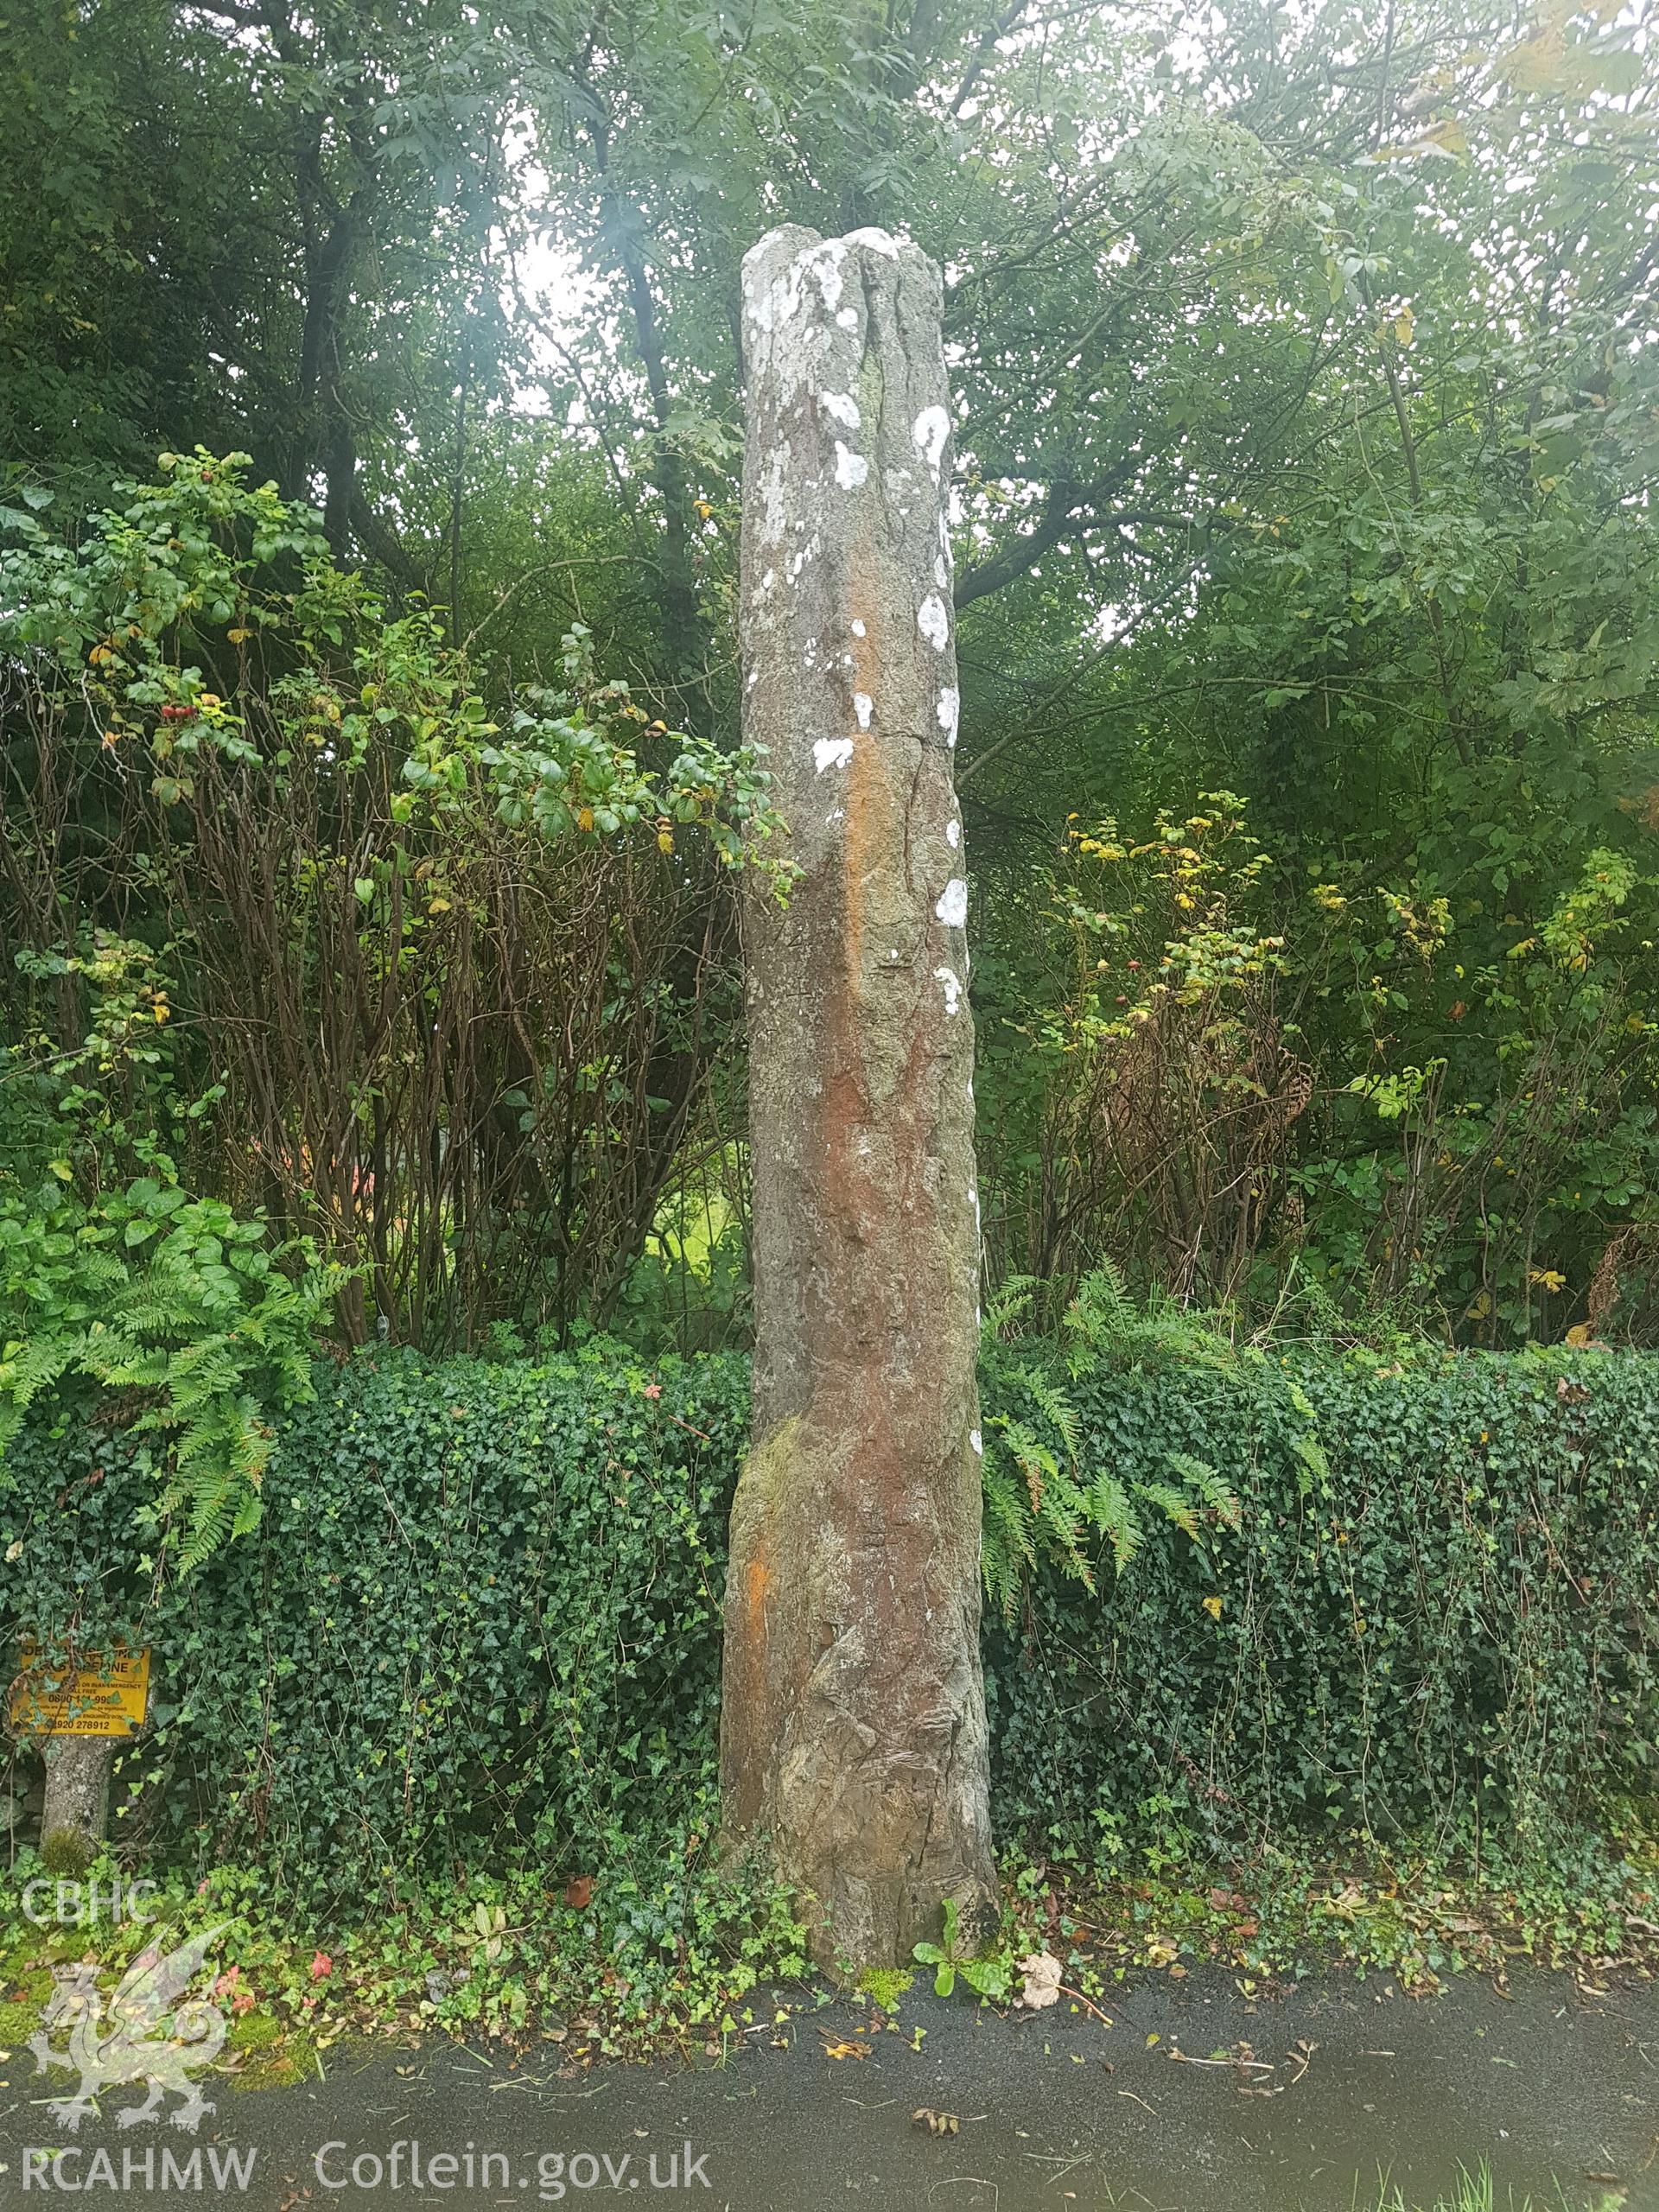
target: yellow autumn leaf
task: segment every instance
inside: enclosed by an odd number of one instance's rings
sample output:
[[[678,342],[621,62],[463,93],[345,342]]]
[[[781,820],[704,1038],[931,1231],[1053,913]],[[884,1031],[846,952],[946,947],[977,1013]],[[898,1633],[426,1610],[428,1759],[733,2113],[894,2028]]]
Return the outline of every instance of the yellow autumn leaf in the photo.
[[[1560,27],[1554,24],[1539,35],[1511,48],[1503,58],[1501,70],[1503,79],[1515,90],[1522,92],[1545,92],[1559,88],[1563,79],[1567,45]]]
[[[1465,155],[1470,151],[1467,135],[1460,121],[1455,116],[1438,119],[1423,135],[1424,142],[1448,154],[1457,156]]]
[[[1393,332],[1397,344],[1403,348],[1412,345],[1414,331],[1414,320],[1411,308],[1408,306],[1402,309],[1393,323]]]
[[[1218,1595],[1211,1595],[1205,1598],[1202,1602],[1203,1609],[1209,1614],[1212,1620],[1218,1621],[1223,1611],[1224,1599]]]

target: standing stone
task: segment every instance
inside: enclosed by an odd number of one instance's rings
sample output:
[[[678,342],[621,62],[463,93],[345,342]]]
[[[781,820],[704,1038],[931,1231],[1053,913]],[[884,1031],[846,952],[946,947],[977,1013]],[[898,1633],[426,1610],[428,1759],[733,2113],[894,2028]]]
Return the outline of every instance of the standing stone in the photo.
[[[995,1913],[995,1888],[988,1807],[988,1740],[979,1654],[981,1468],[975,1373],[979,1249],[963,837],[951,774],[958,714],[947,521],[950,432],[938,270],[917,248],[870,228],[833,241],[789,226],[763,238],[744,261],[744,329],[748,372],[741,590],[745,736],[764,747],[798,878],[783,907],[756,880],[747,912],[756,1338],[753,1441],[734,1504],[726,1611],[721,1767],[728,1834],[766,1838],[781,1872],[809,1898],[816,1955],[830,1967],[904,1964],[954,1898],[970,1931]]]

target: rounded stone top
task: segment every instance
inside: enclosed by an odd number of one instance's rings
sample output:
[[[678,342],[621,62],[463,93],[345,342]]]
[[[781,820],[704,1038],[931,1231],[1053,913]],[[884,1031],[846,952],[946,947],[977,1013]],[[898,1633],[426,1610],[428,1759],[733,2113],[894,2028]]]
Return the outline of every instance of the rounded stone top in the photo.
[[[839,238],[827,238],[807,226],[786,223],[765,234],[743,257],[742,287],[746,321],[769,333],[804,308],[833,317],[858,285],[847,264],[887,263],[895,273],[936,285],[940,282],[936,264],[915,243],[876,226],[865,226]]]

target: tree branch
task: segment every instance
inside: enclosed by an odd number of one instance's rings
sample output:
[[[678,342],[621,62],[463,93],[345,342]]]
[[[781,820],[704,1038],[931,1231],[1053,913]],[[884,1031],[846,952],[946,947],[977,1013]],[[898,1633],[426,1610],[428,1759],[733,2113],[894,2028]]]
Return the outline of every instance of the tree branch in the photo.
[[[1125,528],[1147,523],[1180,526],[1186,518],[1144,506],[1100,512],[1130,478],[1139,456],[1129,458],[1092,486],[1060,479],[1049,486],[1036,527],[1011,541],[1000,552],[966,572],[957,581],[954,597],[958,610],[1015,582],[1030,569],[1080,522],[1083,528]]]

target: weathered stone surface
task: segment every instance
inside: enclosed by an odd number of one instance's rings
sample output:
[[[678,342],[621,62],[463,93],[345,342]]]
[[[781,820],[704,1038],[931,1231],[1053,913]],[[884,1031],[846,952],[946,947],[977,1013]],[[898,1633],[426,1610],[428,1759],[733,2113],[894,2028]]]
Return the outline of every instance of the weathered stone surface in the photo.
[[[748,374],[741,613],[746,735],[765,747],[800,879],[785,911],[757,889],[747,912],[756,1325],[753,1442],[733,1510],[721,1756],[728,1834],[768,1836],[783,1872],[817,1898],[818,1957],[857,1967],[904,1961],[954,1897],[970,1927],[995,1899],[978,1632],[981,1491],[975,1371],[978,1262],[963,847],[952,778],[957,699],[945,499],[951,437],[936,269],[918,249],[870,229],[833,241],[791,226],[769,234],[744,263],[744,326]]]
[[[48,1739],[45,1753],[45,1784],[41,1840],[73,1835],[92,1854],[106,1839],[113,1745],[110,1739],[55,1734]]]

